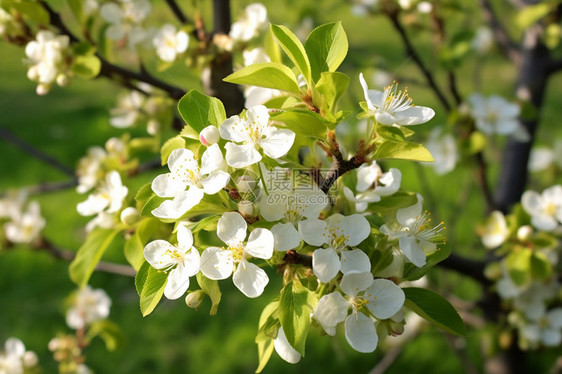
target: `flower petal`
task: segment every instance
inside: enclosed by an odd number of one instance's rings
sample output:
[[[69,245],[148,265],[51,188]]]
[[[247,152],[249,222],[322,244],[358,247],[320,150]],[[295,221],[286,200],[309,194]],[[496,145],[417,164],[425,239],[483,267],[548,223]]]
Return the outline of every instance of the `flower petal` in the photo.
[[[236,142],[242,142],[251,141],[248,131],[246,128],[247,124],[245,120],[242,119],[238,116],[232,116],[224,121],[220,126],[219,129],[221,137],[226,140]]]
[[[167,254],[174,250],[174,246],[168,242],[164,240],[156,240],[147,244],[144,249],[143,253],[145,258],[150,265],[156,269],[161,269],[166,267],[172,264],[171,259]]]
[[[233,247],[238,245],[243,242],[246,237],[247,224],[243,217],[237,212],[225,212],[221,217],[218,222],[217,227],[217,234],[220,239],[225,243]]]
[[[313,316],[322,326],[329,335],[334,335],[336,331],[331,329],[341,322],[344,321],[348,313],[349,305],[348,301],[338,292],[333,292],[323,296],[319,301],[316,310],[313,315]]]
[[[214,144],[210,146],[206,150],[201,157],[201,166],[200,173],[203,175],[208,174],[224,166],[224,161],[223,156],[218,144]]]
[[[274,250],[279,251],[287,251],[295,248],[299,246],[301,242],[301,237],[299,232],[297,231],[292,223],[278,223],[272,227],[271,231],[274,237]]]
[[[317,219],[307,219],[298,223],[298,229],[300,234],[304,241],[311,245],[318,246],[322,245],[328,241],[327,230],[327,225],[326,221]]]
[[[171,173],[158,175],[153,181],[152,184],[152,189],[157,196],[162,197],[174,197],[186,189],[187,183],[182,179],[176,177]]]
[[[226,153],[226,161],[229,166],[236,168],[244,168],[254,164],[261,161],[262,157],[260,153],[256,150],[254,144],[251,143],[240,145],[233,143],[228,143],[225,145]]]
[[[205,193],[210,195],[218,193],[221,190],[227,185],[230,179],[230,175],[226,172],[221,170],[215,170],[206,176],[200,179],[202,185]]]
[[[341,289],[348,295],[354,297],[371,286],[373,282],[373,275],[369,272],[365,272],[361,273],[353,273],[345,274],[342,279],[340,285]]]
[[[356,313],[348,316],[345,321],[345,335],[347,340],[351,347],[358,351],[358,352],[367,353],[373,352],[376,348],[378,343],[378,336],[373,321],[368,317],[361,313]]]
[[[395,113],[396,124],[404,126],[414,125],[421,124],[427,122],[433,118],[435,114],[434,110],[428,107],[420,106],[413,106],[406,109]]]
[[[291,346],[286,337],[282,327],[279,327],[277,338],[274,341],[274,347],[279,356],[286,362],[294,364],[299,362],[301,358],[301,354],[298,352]]]
[[[209,247],[202,252],[200,261],[201,263],[201,272],[208,278],[214,280],[220,280],[228,278],[232,274],[234,266],[230,252],[217,247]]]
[[[189,287],[189,276],[186,267],[179,263],[178,266],[170,271],[164,291],[164,294],[168,299],[173,300],[177,299],[182,296],[186,292]]]
[[[295,138],[295,134],[293,131],[286,129],[281,129],[274,131],[266,137],[257,141],[262,148],[265,154],[270,157],[275,159],[283,156],[287,154],[291,148],[294,142]]]
[[[412,236],[404,236],[399,239],[399,244],[400,248],[408,260],[416,266],[421,267],[426,264],[426,257],[425,253],[416,238]]]
[[[330,248],[326,249],[320,248],[315,250],[313,254],[312,264],[314,273],[317,277],[320,282],[326,283],[333,279],[338,273],[340,269],[341,265],[340,260],[337,254],[334,249]]]
[[[417,194],[417,202],[409,207],[398,209],[396,214],[396,218],[399,223],[403,226],[408,227],[414,224],[420,216],[422,209],[423,197],[419,194]]]
[[[360,249],[355,249],[351,250],[345,250],[341,252],[341,273],[346,274],[353,272],[370,272],[371,268],[371,263],[369,257]]]
[[[377,319],[388,319],[397,313],[403,306],[405,299],[405,295],[402,289],[390,280],[384,279],[375,279],[372,284],[365,292],[365,298],[369,300],[367,307]]]
[[[250,232],[244,251],[245,254],[249,254],[250,256],[263,259],[269,259],[273,256],[274,241],[274,237],[271,231],[267,229],[263,228],[257,228]]]
[[[250,298],[254,298],[261,295],[269,281],[268,277],[264,270],[253,264],[243,259],[239,264],[237,269],[234,273],[233,277],[233,281],[236,287],[245,295]]]
[[[370,225],[366,218],[362,215],[358,214],[354,214],[349,216],[345,216],[342,220],[340,226],[345,236],[348,237],[347,242],[347,246],[354,246],[359,244],[369,236],[371,229]]]
[[[189,210],[200,202],[204,195],[203,190],[192,186],[187,191],[183,191],[171,200],[166,200],[157,208],[151,212],[156,218],[171,219],[177,219],[184,215]]]

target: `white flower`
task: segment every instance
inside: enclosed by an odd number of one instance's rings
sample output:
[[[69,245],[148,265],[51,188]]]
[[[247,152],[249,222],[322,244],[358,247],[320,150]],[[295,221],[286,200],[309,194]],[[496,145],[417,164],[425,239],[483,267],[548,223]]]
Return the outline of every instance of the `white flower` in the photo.
[[[46,224],[45,219],[41,216],[39,204],[34,201],[29,203],[27,211],[25,212],[18,211],[12,218],[11,222],[6,223],[5,228],[6,238],[13,243],[30,243],[39,236],[39,234]]]
[[[8,218],[12,219],[17,216],[21,215],[21,210],[27,198],[27,192],[23,189],[19,190],[8,190],[4,197],[0,199],[0,219],[4,218]]]
[[[207,147],[217,143],[220,139],[220,134],[219,129],[215,126],[211,125],[201,130],[199,137],[200,142]]]
[[[534,191],[526,191],[522,196],[521,202],[524,209],[531,217],[531,222],[538,230],[551,231],[558,227],[560,222],[562,222],[562,186],[556,185],[544,190],[541,195]]]
[[[0,352],[0,373],[5,374],[23,374],[26,368],[31,368],[37,365],[38,359],[34,351],[26,351],[24,343],[20,340],[14,337],[12,337],[7,339],[4,345],[4,351]]]
[[[119,97],[117,107],[110,110],[110,124],[117,128],[127,128],[134,125],[142,115],[142,110],[146,103],[145,96],[141,93],[132,89],[128,94]]]
[[[520,109],[518,105],[507,101],[502,97],[495,95],[485,98],[481,95],[476,93],[471,95],[468,99],[470,106],[470,114],[474,117],[477,129],[486,134],[512,135],[520,137],[522,132],[526,131],[518,121],[518,117],[520,113]]]
[[[396,220],[399,226],[383,224],[380,229],[381,233],[388,235],[391,240],[399,239],[399,247],[411,263],[418,267],[424,266],[426,262],[426,253],[430,253],[436,250],[436,246],[435,241],[440,239],[440,233],[443,229],[443,222],[432,228],[430,224],[431,220],[427,212],[422,214],[422,204],[423,200],[422,196],[418,194],[418,199],[417,203],[409,207],[398,209],[396,215]]]
[[[471,46],[476,52],[480,54],[484,54],[488,52],[491,48],[493,46],[494,40],[493,34],[489,27],[482,26],[477,29],[473,38],[471,42]]]
[[[190,150],[183,148],[176,149],[171,152],[167,162],[171,173],[158,175],[152,182],[152,189],[159,197],[173,197],[173,199],[164,201],[160,206],[152,211],[153,216],[160,218],[178,219],[190,209],[199,203],[205,194],[216,194],[225,187],[230,179],[230,175],[224,171],[224,160],[218,144],[214,144],[206,149],[201,158],[201,166]]]
[[[247,233],[247,223],[238,212],[225,212],[218,221],[217,234],[220,239],[227,244],[227,248],[211,247],[205,249],[201,256],[201,271],[208,279],[219,280],[228,278],[234,271],[233,280],[236,287],[247,297],[254,298],[262,294],[269,280],[265,271],[247,260],[252,257],[268,260],[272,257],[274,240],[273,235],[269,230],[262,228],[257,228],[251,231],[246,243],[244,243]]]
[[[182,296],[186,292],[189,287],[189,278],[195,275],[199,271],[200,265],[200,256],[198,251],[193,245],[193,239],[192,232],[182,224],[179,224],[177,232],[178,245],[173,245],[164,240],[158,240],[148,243],[144,249],[144,256],[151,266],[156,269],[166,271],[170,270],[164,291],[164,295],[169,299],[176,299]]]
[[[457,144],[454,137],[450,134],[443,134],[442,128],[436,126],[432,131],[428,140],[426,146],[434,158],[434,162],[427,164],[432,166],[437,174],[440,175],[446,174],[454,169],[459,158],[457,147]]]
[[[354,196],[352,191],[348,187],[344,187],[344,194],[348,200],[355,203],[356,212],[362,212],[366,210],[369,203],[381,201],[381,197],[392,195],[400,189],[401,179],[401,173],[399,169],[391,168],[384,174],[374,160],[371,164],[362,164],[357,170],[357,183],[356,187],[357,195]]]
[[[112,40],[120,40],[127,37],[130,48],[143,41],[148,34],[138,25],[147,17],[151,10],[151,3],[147,0],[121,0],[119,4],[112,2],[103,4],[100,10],[101,17],[109,24],[104,36]]]
[[[66,63],[65,59],[69,43],[69,37],[66,35],[56,35],[52,32],[47,30],[41,30],[36,34],[36,39],[28,43],[24,49],[30,65],[27,75],[29,79],[39,83],[37,90],[38,94],[44,94],[48,92],[52,84],[56,81],[58,76],[65,73],[66,67]]]
[[[94,322],[108,318],[111,304],[111,300],[103,289],[93,289],[88,285],[77,292],[73,301],[72,305],[66,314],[66,322],[69,327],[77,330],[81,329]]]
[[[243,168],[256,163],[262,159],[262,156],[255,147],[259,146],[268,157],[275,159],[286,155],[294,143],[295,135],[293,131],[286,129],[279,129],[269,124],[269,117],[268,110],[265,106],[259,105],[251,108],[246,112],[247,119],[243,119],[236,115],[229,118],[220,125],[220,133],[222,138],[229,141],[225,146],[226,152],[226,161],[229,166],[237,168]]]
[[[554,347],[559,346],[562,342],[562,308],[555,308],[545,313],[531,323],[529,323],[522,328],[521,332],[524,337],[534,345],[539,344],[550,347]]]
[[[427,14],[431,12],[433,8],[433,6],[430,2],[426,1],[422,1],[417,4],[417,11],[424,14]]]
[[[304,241],[313,246],[320,246],[327,244],[328,248],[320,248],[314,251],[312,264],[314,273],[322,284],[332,280],[340,271],[344,274],[352,272],[368,272],[371,268],[371,264],[367,255],[361,249],[345,250],[359,244],[369,236],[371,227],[364,216],[357,214],[346,216],[335,214],[324,220],[311,218],[299,222],[298,229]]]
[[[278,335],[274,342],[274,347],[279,356],[284,360],[289,363],[295,364],[299,362],[301,358],[301,354],[298,352],[291,346],[286,337],[284,331],[281,326],[278,331]]]
[[[363,88],[365,99],[370,113],[374,115],[375,119],[379,124],[386,125],[392,125],[396,124],[402,126],[422,124],[430,120],[436,114],[431,108],[420,106],[413,106],[412,99],[408,96],[407,89],[404,91],[398,91],[398,86],[396,82],[393,84],[385,87],[384,91],[374,90],[369,90],[362,73],[360,75],[360,81]]]
[[[236,22],[232,24],[229,36],[236,41],[246,42],[259,35],[260,32],[265,30],[268,26],[267,11],[266,7],[260,3],[252,3],[245,8],[244,15]]]
[[[508,236],[509,232],[505,218],[502,212],[498,211],[494,211],[490,213],[490,214],[484,227],[481,237],[483,243],[486,248],[491,249],[498,247],[504,243]]]
[[[100,180],[100,176],[103,175],[102,162],[107,156],[106,150],[98,146],[88,148],[86,156],[80,159],[76,173],[78,177],[77,193],[84,193],[95,187]]]
[[[551,149],[544,147],[534,147],[531,151],[528,164],[528,170],[532,172],[539,172],[545,170],[553,163],[554,157],[554,153]]]
[[[343,276],[340,286],[347,298],[343,297],[340,292],[334,292],[324,296],[320,299],[313,317],[320,323],[328,335],[335,335],[335,329],[338,324],[345,320],[345,335],[348,342],[355,350],[365,353],[373,352],[376,348],[378,343],[378,338],[373,318],[380,320],[388,319],[400,311],[405,300],[405,295],[401,288],[387,279],[373,279],[372,273],[366,272],[362,273],[350,273]],[[351,306],[352,313],[348,315],[348,311]]]
[[[82,202],[77,205],[77,210],[80,215],[85,216],[89,216],[103,212],[110,213],[114,213],[120,210],[123,204],[123,200],[126,196],[128,192],[128,188],[122,184],[121,177],[117,171],[114,170],[107,173],[105,180],[105,184],[101,185],[96,192],[92,193],[88,196],[87,200]]]
[[[189,35],[184,31],[176,31],[175,25],[167,24],[161,28],[153,39],[153,44],[160,59],[166,62],[172,62],[176,60],[177,55],[186,51],[189,43]]]

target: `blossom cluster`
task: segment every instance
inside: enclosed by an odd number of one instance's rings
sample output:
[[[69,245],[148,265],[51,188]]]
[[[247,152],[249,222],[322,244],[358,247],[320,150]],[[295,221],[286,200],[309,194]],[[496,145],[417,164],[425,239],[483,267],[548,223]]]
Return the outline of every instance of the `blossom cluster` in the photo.
[[[0,351],[0,373],[11,374],[21,374],[33,371],[38,368],[38,358],[35,352],[31,351],[27,351],[23,342],[15,337],[11,337],[6,340],[4,344],[4,349]]]
[[[5,238],[12,243],[29,244],[36,240],[47,223],[42,216],[40,206],[37,201],[26,202],[27,196],[25,190],[19,191],[9,191],[6,196],[0,199],[0,222],[6,220],[4,224]]]

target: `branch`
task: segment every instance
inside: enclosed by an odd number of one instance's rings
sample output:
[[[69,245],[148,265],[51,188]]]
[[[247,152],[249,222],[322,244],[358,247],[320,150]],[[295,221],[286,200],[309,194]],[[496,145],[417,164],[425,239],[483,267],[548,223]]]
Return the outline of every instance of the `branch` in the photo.
[[[50,254],[52,257],[70,262],[74,260],[76,253],[72,251],[67,250],[58,248],[52,243],[46,239],[43,238],[39,244],[35,248],[35,249],[44,251]],[[135,277],[136,271],[130,266],[100,261],[96,267],[95,270],[113,274],[116,274],[131,277]]]
[[[490,187],[487,178],[487,164],[485,160],[482,152],[480,150],[475,156],[478,168],[477,169],[477,180],[484,195],[486,203],[486,209],[488,213],[496,209],[496,204]]]
[[[509,35],[497,16],[489,0],[479,0],[480,6],[482,9],[484,18],[492,30],[495,36],[501,51],[506,57],[518,63],[521,58],[521,53]]]
[[[406,49],[406,54],[414,61],[425,77],[429,85],[443,106],[448,111],[452,110],[451,109],[450,105],[444,94],[438,86],[432,74],[424,64],[408,36],[404,27],[400,22],[398,12],[389,12],[386,13],[392,24],[399,34]]]
[[[29,193],[33,195],[45,193],[58,191],[63,190],[74,187],[78,184],[76,179],[73,180],[57,182],[50,182],[39,184],[25,188]]]
[[[75,177],[74,171],[70,168],[66,166],[56,159],[40,150],[23,140],[18,137],[13,133],[9,130],[5,128],[0,128],[0,137],[4,138],[7,141],[15,145],[25,152],[58,170],[71,177]]]
[[[445,269],[454,271],[463,275],[467,276],[484,285],[490,285],[491,281],[484,276],[484,270],[486,265],[485,261],[474,260],[460,256],[456,254],[452,253],[450,256],[437,265]]]
[[[176,2],[175,0],[166,0],[166,2],[173,13],[180,23],[185,24],[190,22],[183,12]]]

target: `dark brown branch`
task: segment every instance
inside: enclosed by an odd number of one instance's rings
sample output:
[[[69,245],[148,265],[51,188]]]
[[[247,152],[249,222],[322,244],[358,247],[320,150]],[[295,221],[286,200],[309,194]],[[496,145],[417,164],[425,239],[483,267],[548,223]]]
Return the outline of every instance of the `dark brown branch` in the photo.
[[[32,195],[45,193],[54,192],[71,188],[75,187],[78,184],[76,178],[75,180],[56,182],[49,182],[36,185],[25,188]]]
[[[312,268],[312,256],[297,253],[295,250],[288,250],[283,258],[283,262],[290,264],[299,264],[306,267]]]
[[[491,281],[487,279],[484,275],[484,270],[486,265],[486,261],[480,261],[467,258],[461,256],[453,253],[451,253],[450,256],[438,264],[438,266],[445,269],[454,271],[463,275],[467,276],[484,285],[490,285]]]
[[[482,9],[484,18],[492,30],[495,36],[501,51],[506,57],[517,63],[521,58],[521,53],[509,35],[497,16],[490,1],[488,0],[479,0],[480,6]]]
[[[399,19],[399,13],[388,11],[387,15],[395,29],[398,33],[406,49],[406,53],[416,64],[426,79],[430,87],[441,103],[446,110],[450,111],[451,107],[444,94],[437,84],[432,74],[426,66],[417,52],[412,43]]]
[[[496,209],[496,205],[487,177],[487,164],[485,160],[482,152],[478,152],[475,156],[476,161],[477,165],[477,180],[485,199],[487,214]]]
[[[456,105],[459,106],[463,101],[462,97],[459,92],[457,84],[456,75],[453,70],[449,70],[447,73],[448,80],[449,90],[454,99]]]
[[[7,141],[15,145],[28,154],[36,158],[60,171],[69,176],[74,177],[74,170],[66,166],[56,159],[33,146],[25,141],[21,139],[9,130],[5,128],[0,128],[0,137],[4,138]]]
[[[70,262],[73,261],[76,255],[75,252],[59,248],[49,241],[43,238],[39,244],[35,248],[35,249],[44,251],[52,256],[52,257]],[[113,274],[123,275],[124,276],[133,277],[136,275],[136,271],[130,266],[100,261],[96,267],[95,270]]]
[[[166,0],[166,2],[170,9],[174,15],[178,20],[180,22],[183,24],[189,23],[190,22],[181,9],[175,0]]]

